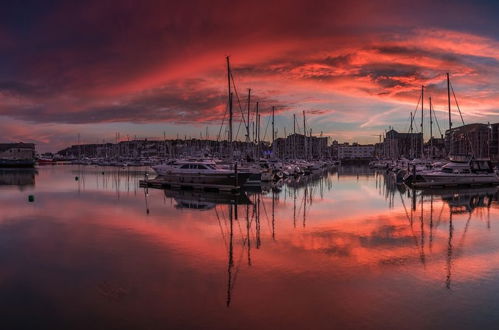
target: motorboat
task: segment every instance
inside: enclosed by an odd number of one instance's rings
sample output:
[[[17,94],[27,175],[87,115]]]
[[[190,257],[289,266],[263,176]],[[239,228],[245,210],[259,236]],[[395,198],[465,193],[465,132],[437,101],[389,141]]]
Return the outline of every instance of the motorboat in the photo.
[[[443,187],[452,186],[468,186],[491,185],[499,185],[499,177],[494,171],[489,160],[477,160],[473,160],[460,162],[458,161],[451,161],[439,168],[425,171],[410,170],[404,178],[405,183],[415,188]]]
[[[203,186],[207,187],[228,186],[236,187],[241,186],[246,182],[250,175],[248,172],[238,172],[236,166],[232,169],[219,168],[213,161],[172,160],[164,164],[152,166],[153,170],[160,176],[161,176],[165,183],[189,186]]]

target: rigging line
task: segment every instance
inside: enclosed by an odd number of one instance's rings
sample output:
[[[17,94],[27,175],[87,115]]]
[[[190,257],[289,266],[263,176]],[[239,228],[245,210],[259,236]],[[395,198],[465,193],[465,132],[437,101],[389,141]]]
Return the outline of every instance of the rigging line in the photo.
[[[238,276],[242,261],[244,255],[245,249],[244,244],[239,258],[239,259],[235,267],[235,271],[233,275],[232,285],[231,286],[231,290],[233,290],[235,286],[236,282]]]
[[[408,127],[407,132],[407,134],[410,133],[410,129],[411,125],[410,123],[414,120],[414,118],[412,114],[410,114],[410,118]]]
[[[450,86],[453,96],[461,118],[463,126],[465,125],[465,124],[457,99],[451,82],[449,81]],[[470,136],[467,134],[465,135],[467,139],[473,156],[475,155],[474,149],[471,140]]]
[[[451,81],[450,83],[451,91],[452,91],[454,99],[460,115],[462,121],[463,127],[465,124],[464,120],[462,114],[462,113],[459,106],[456,95],[455,94]]]
[[[215,211],[219,225],[220,229],[224,242],[225,247],[227,252],[228,252],[228,245],[227,240],[224,233],[221,223],[219,215],[215,205]]]
[[[459,249],[461,249],[463,247],[465,238],[469,227],[470,222],[472,218],[473,211],[472,210],[469,214],[469,216],[465,225],[465,227],[462,235],[460,240],[458,244]]]
[[[234,78],[231,71],[231,73],[230,74],[233,87],[234,87],[234,89],[238,103],[241,114],[243,121],[245,124],[246,125],[245,117],[240,100],[235,83]]]
[[[297,134],[300,134],[301,130],[299,120],[295,118],[294,119],[295,123],[296,121]]]
[[[418,99],[418,100],[415,110],[412,115],[411,120],[413,123],[414,125],[414,121],[417,111],[418,111],[421,100],[421,96],[423,95],[420,95]],[[410,125],[409,123],[408,134],[410,130]]]
[[[437,125],[440,135],[442,136],[442,132],[437,118],[436,114],[434,110],[435,110],[434,105],[432,109],[433,116]]]
[[[226,107],[222,122],[220,128],[217,139],[217,143],[220,140],[221,134],[224,124],[224,122],[226,118],[228,110],[228,105],[227,103]]]
[[[409,216],[409,212],[408,214],[407,209],[405,203],[403,199],[402,194],[400,194],[400,197],[403,205],[406,212],[407,217],[410,224],[411,232],[416,246],[419,253],[419,242],[417,238],[411,223],[412,221],[410,217]],[[412,213],[412,208],[411,211]]]
[[[271,119],[269,116],[267,123],[264,133],[264,135],[262,141],[265,141],[266,136],[268,127],[270,122],[270,118]]]

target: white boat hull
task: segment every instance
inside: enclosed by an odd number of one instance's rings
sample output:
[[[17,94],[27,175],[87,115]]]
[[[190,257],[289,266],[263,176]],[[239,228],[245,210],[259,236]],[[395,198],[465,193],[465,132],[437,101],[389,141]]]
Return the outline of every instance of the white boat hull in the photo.
[[[472,174],[468,175],[460,174],[435,174],[433,173],[425,174],[417,174],[417,177],[421,178],[420,180],[416,180],[410,184],[414,187],[418,187],[422,188],[431,187],[459,186],[495,185],[499,185],[499,177],[495,173],[479,174]]]

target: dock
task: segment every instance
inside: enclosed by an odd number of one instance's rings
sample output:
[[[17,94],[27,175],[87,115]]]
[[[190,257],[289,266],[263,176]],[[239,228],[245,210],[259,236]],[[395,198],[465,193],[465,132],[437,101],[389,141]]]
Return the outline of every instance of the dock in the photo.
[[[169,189],[199,190],[214,192],[218,191],[229,192],[237,192],[241,190],[241,186],[217,185],[213,184],[191,183],[185,183],[175,182],[169,181],[164,178],[159,178],[149,179],[148,178],[139,181],[139,186],[143,188]]]

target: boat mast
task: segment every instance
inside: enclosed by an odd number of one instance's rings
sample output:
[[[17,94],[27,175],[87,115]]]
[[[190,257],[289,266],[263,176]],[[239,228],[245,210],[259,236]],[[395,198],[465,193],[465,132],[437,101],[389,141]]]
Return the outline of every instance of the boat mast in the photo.
[[[275,108],[276,107],[272,106],[272,145],[274,144],[275,136]]]
[[[261,158],[260,157],[259,149],[260,145],[260,123],[259,106],[259,102],[256,102],[256,120],[255,118],[256,124],[256,128],[255,126],[256,133],[256,137],[255,137],[257,145],[257,159]]]
[[[246,125],[247,133],[246,140],[249,144],[250,140],[251,142],[250,137],[250,107],[251,93],[251,89],[248,89],[248,93],[247,110],[247,127]]]
[[[303,111],[303,119],[304,129],[303,133],[304,137],[304,154],[307,158],[307,141],[306,126],[306,122],[305,111]]]
[[[293,114],[293,159],[296,159],[296,114]]]
[[[422,85],[421,88],[421,136],[422,134],[421,143],[421,158],[424,158],[424,127],[423,129],[424,117],[423,105],[424,101],[424,85]]]
[[[447,80],[447,84],[448,104],[448,112],[449,132],[449,154],[452,154],[452,134],[451,129],[452,129],[451,110],[450,91],[450,80],[449,73],[446,74]]]
[[[432,160],[433,157],[433,138],[432,127],[433,123],[432,112],[432,100],[430,95],[429,100],[429,107],[430,125],[430,151],[429,155]]]
[[[309,159],[313,159],[313,150],[312,135],[312,128],[310,128],[310,140],[308,141],[312,142],[310,144],[309,153],[310,151]]]
[[[229,135],[228,139],[230,151],[230,157],[232,158],[233,155],[232,150],[232,138],[233,134],[232,130],[233,110],[232,98],[231,83],[231,72],[230,65],[229,56],[226,57],[227,65],[227,75],[228,87],[229,107]]]
[[[410,139],[411,141],[410,146],[410,158],[413,158],[414,142],[414,138],[412,132],[413,134],[413,115],[411,111],[410,113],[410,134],[411,132]]]

